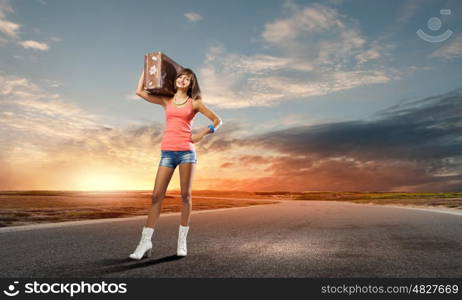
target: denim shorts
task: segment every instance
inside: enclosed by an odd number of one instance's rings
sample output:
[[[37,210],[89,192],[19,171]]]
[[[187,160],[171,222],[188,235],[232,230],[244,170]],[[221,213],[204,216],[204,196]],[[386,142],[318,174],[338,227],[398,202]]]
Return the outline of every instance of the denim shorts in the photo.
[[[178,165],[182,163],[197,163],[197,159],[195,150],[179,151],[161,150],[161,158],[159,164],[159,165],[174,168]]]

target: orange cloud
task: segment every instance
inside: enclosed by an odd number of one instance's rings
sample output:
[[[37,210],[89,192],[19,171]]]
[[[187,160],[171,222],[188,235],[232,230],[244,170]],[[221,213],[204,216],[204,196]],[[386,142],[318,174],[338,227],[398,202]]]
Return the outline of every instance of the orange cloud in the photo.
[[[314,125],[297,126],[250,135],[241,135],[247,124],[237,121],[225,121],[219,131],[197,144],[198,163],[192,189],[242,190],[249,191],[294,191],[317,190],[346,191],[457,191],[462,189],[461,160],[461,118],[462,88],[440,96],[400,105],[379,112],[373,121],[334,122]],[[103,117],[87,112],[56,94],[50,94],[34,84],[20,78],[0,77],[1,94],[0,109],[0,190],[30,189],[74,190],[85,189],[109,189],[113,190],[152,189],[160,156],[160,144],[164,124],[158,123],[113,127],[102,122]],[[178,168],[168,189],[179,189]],[[34,98],[19,93],[25,85],[28,91],[34,91]]]

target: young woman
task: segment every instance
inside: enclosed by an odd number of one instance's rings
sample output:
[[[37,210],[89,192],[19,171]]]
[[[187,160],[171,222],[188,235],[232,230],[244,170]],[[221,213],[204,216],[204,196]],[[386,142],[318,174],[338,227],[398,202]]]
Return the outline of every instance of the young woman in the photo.
[[[139,80],[136,94],[149,102],[163,106],[166,114],[166,124],[161,143],[161,155],[152,196],[152,205],[145,224],[142,230],[141,239],[136,249],[129,257],[140,261],[145,256],[150,257],[152,250],[152,237],[156,223],[160,215],[161,207],[168,185],[177,165],[179,166],[182,205],[178,239],[177,256],[187,256],[186,240],[189,227],[189,222],[192,206],[192,181],[196,162],[197,164],[195,145],[205,136],[212,133],[222,125],[221,119],[203,103],[199,86],[195,73],[190,69],[186,68],[179,73],[174,81],[175,93],[173,98],[148,94],[144,89],[144,70]],[[191,127],[192,122],[197,112],[202,113],[214,123],[196,134],[192,134]]]

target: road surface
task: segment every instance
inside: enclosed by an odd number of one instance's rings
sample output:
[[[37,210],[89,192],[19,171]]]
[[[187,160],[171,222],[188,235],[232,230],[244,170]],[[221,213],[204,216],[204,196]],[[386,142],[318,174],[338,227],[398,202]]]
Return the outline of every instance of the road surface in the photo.
[[[183,258],[175,257],[179,218],[179,214],[162,214],[153,236],[154,251],[152,257],[137,261],[127,258],[138,243],[145,217],[60,224],[12,229],[5,228],[0,231],[0,277],[104,277],[108,278],[147,277],[229,278],[234,277],[324,277],[462,277],[462,216],[427,211],[329,201],[284,201],[275,204],[211,211],[193,211],[188,239],[188,256]]]

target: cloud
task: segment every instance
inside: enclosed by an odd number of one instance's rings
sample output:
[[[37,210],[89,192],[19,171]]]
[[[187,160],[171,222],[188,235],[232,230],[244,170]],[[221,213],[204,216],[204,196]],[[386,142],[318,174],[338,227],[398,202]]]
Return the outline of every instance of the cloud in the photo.
[[[21,26],[22,25],[18,24],[4,20],[1,20],[0,18],[0,31],[4,33],[10,37],[17,38],[18,36],[18,31]]]
[[[437,159],[453,155],[462,155],[462,147],[457,150],[456,145],[461,146],[462,138],[459,130],[462,125],[462,103],[462,88],[449,93],[395,106],[377,113],[373,121],[350,121],[292,128],[256,137],[260,143],[271,145],[282,152],[288,152],[294,155],[304,155],[308,151],[316,154],[316,158],[332,157],[344,155],[364,159],[411,159],[424,162],[430,159]]]
[[[267,126],[267,131],[249,130],[248,123],[235,119],[227,120],[216,134],[208,136],[196,146],[199,161],[195,187],[203,189],[229,189],[257,191],[291,190],[380,191],[462,191],[462,88],[444,94],[401,103],[377,112],[368,119],[310,124],[295,115],[272,121],[282,126]],[[117,175],[125,186],[117,184],[117,188],[151,188],[153,172],[159,159],[158,152],[164,126],[160,123],[143,124],[137,123],[117,127],[106,124],[104,117],[84,110],[56,93],[52,93],[25,78],[10,76],[0,76],[0,170],[0,189],[38,188],[75,189],[95,174]],[[174,178],[170,187],[179,187],[178,178]]]
[[[385,83],[393,79],[397,81],[401,76],[400,71],[391,68],[385,69],[359,70],[333,70],[321,72],[321,68],[312,71],[303,76],[304,71],[314,69],[309,64],[298,65],[292,60],[288,58],[255,55],[254,57],[234,54],[226,54],[219,46],[211,49],[205,63],[199,70],[201,85],[205,99],[211,104],[226,109],[234,109],[259,106],[273,106],[283,101],[297,100],[308,97],[324,95],[334,92],[371,84]],[[297,73],[290,75],[283,73],[292,71]],[[363,58],[363,62],[368,60]]]
[[[394,15],[386,25],[380,34],[377,38],[377,41],[387,45],[396,41],[395,35],[402,32],[403,28],[409,27],[408,23],[423,10],[427,7],[432,4],[430,0],[406,0],[401,2],[394,6]],[[414,29],[417,31],[418,27]]]
[[[310,125],[297,126],[241,138],[222,136],[220,143],[229,145],[225,148],[228,164],[221,166],[227,170],[235,169],[242,165],[241,176],[216,181],[208,187],[231,186],[236,189],[253,190],[307,190],[368,191],[462,191],[462,92],[462,88],[447,93],[413,101],[407,101],[378,112],[368,121],[358,120]],[[233,148],[247,154],[236,155],[236,159],[232,159]],[[212,153],[218,150],[211,147],[207,150]]]
[[[448,60],[456,58],[462,56],[462,34],[458,34],[458,35],[448,41],[442,42],[443,45],[439,48],[430,54],[430,57],[442,58],[443,59]]]
[[[26,40],[28,41],[23,41],[19,43],[22,46],[27,49],[28,48],[34,49],[37,50],[45,51],[49,49],[48,45],[44,43],[41,43],[36,41],[30,40]]]
[[[362,36],[358,22],[341,14],[334,8],[317,3],[304,7],[291,2],[285,2],[283,7],[286,11],[286,17],[276,19],[266,24],[261,34],[261,42],[264,47],[280,55],[259,54],[249,55],[234,53],[228,53],[223,45],[215,45],[209,48],[204,63],[199,70],[201,84],[204,92],[204,97],[209,103],[223,108],[234,109],[259,106],[275,106],[282,102],[303,99],[372,84],[380,84],[401,78],[402,72],[391,67],[384,67],[385,63],[390,57],[389,52],[394,47],[392,44],[386,45],[377,40],[369,42]]]
[[[21,26],[20,24],[14,23],[9,21],[5,16],[9,13],[15,12],[14,11],[8,0],[1,0],[0,3],[0,32],[2,32],[11,38],[18,38],[19,32],[18,32]]]
[[[299,7],[295,6],[290,8],[291,15],[285,18],[281,18],[269,23],[265,24],[265,29],[261,35],[264,41],[271,46],[281,50],[286,55],[298,61],[309,61],[318,68],[321,67],[338,66],[345,63],[350,56],[360,52],[366,43],[365,39],[361,34],[359,26],[356,21],[341,14],[334,8],[315,3],[306,7]]]
[[[9,0],[0,0],[0,18],[5,18],[6,13],[10,13],[14,11],[10,4],[9,5]]]
[[[239,157],[239,162],[243,164],[265,164],[268,162],[268,158],[263,156],[257,155],[243,155]]]
[[[99,119],[88,119],[87,113],[83,112],[84,119],[80,120],[74,115],[64,118],[57,114],[43,116],[36,109],[34,114],[15,113],[8,111],[0,112],[1,125],[10,124],[6,129],[12,134],[5,133],[0,130],[2,138],[2,145],[0,149],[0,189],[78,189],[90,185],[94,190],[103,187],[88,181],[92,178],[98,182],[103,176],[108,176],[120,178],[120,182],[108,182],[103,183],[115,189],[148,187],[151,183],[150,178],[157,159],[156,153],[161,152],[158,148],[162,132],[162,124],[155,123],[142,126],[120,126],[116,128],[106,125]],[[3,170],[10,170],[6,174]],[[14,139],[14,143],[8,142]]]
[[[45,93],[40,87],[32,83],[27,79],[14,76],[6,76],[0,75],[0,96],[2,96],[0,103],[4,103],[8,102],[11,98],[15,97],[21,99],[26,99],[28,96],[31,99],[39,99],[42,97],[48,97],[55,98],[57,97],[56,93],[55,95]]]
[[[50,40],[54,42],[59,42],[63,41],[63,39],[58,37],[50,37]]]
[[[63,84],[58,82],[54,82],[50,84],[50,87],[55,87],[55,88],[60,86]]]
[[[268,42],[283,47],[290,47],[290,45],[280,43],[293,42],[305,33],[316,33],[323,32],[326,30],[335,28],[340,29],[346,33],[348,29],[344,22],[340,19],[341,15],[334,9],[317,3],[314,3],[313,5],[300,9],[296,6],[291,8],[293,14],[290,17],[278,19],[270,23],[265,24],[265,29],[261,36]],[[360,37],[356,42],[363,43],[363,41]]]
[[[138,125],[126,125],[116,128],[106,123],[105,117],[85,110],[56,93],[52,93],[26,78],[0,75],[0,170],[0,189],[41,189],[50,187],[68,189],[79,188],[82,181],[94,174],[115,174],[113,168],[125,168],[126,175],[118,175],[133,187],[141,182],[146,185],[154,158],[152,153],[158,149],[162,132],[162,124],[158,123]],[[128,166],[133,166],[132,171],[126,170]]]
[[[8,42],[8,40],[1,37],[0,38],[0,46],[6,45]]]
[[[396,45],[392,43],[385,43],[381,42],[377,39],[378,40],[371,41],[366,49],[355,56],[356,59],[359,65],[363,64],[367,62],[374,61],[384,57],[385,56],[389,56],[391,50],[396,48]]]
[[[426,0],[407,0],[403,2],[402,2],[398,8],[396,9],[397,17],[395,23],[396,24],[391,25],[395,28],[398,28],[409,22],[418,12],[421,8],[425,7],[425,2],[430,2]]]
[[[7,36],[5,38],[0,35],[0,46],[5,45],[12,39],[24,48],[29,49],[45,51],[49,49],[49,46],[45,43],[40,42],[32,40],[23,41],[19,41],[20,37],[20,33],[19,31],[22,26],[21,24],[14,23],[8,20],[6,16],[9,13],[13,13],[14,11],[8,0],[0,0],[0,32]],[[36,33],[40,33],[40,29],[34,27],[32,30]],[[44,1],[42,4],[46,4]]]
[[[78,128],[84,128],[96,125],[96,116],[85,112],[74,104],[62,100],[60,95],[56,93],[51,93],[36,84],[31,82],[27,79],[13,76],[0,76],[0,106],[4,112],[0,121],[2,129],[4,135],[8,136],[13,132],[17,135],[18,141],[21,134],[29,137],[35,135],[38,140],[46,136],[56,139],[72,137],[79,132]],[[37,135],[33,134],[37,131]]]
[[[200,14],[193,12],[187,12],[189,13],[185,13],[184,16],[189,20],[187,21],[193,22],[197,22],[203,19],[203,18]]]
[[[326,2],[331,4],[334,5],[342,5],[344,2],[344,0],[327,0]]]

